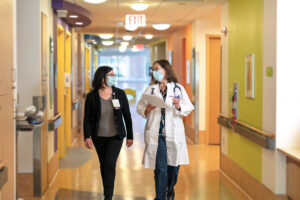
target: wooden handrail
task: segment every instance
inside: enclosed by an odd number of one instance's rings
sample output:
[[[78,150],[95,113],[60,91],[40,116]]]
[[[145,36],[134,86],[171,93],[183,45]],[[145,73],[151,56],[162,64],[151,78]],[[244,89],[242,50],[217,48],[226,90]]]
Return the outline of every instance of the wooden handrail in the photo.
[[[50,118],[48,121],[51,122],[55,121],[57,118],[61,117],[61,115],[63,114],[59,113],[58,114]]]
[[[236,120],[236,124],[237,123],[245,127],[253,130],[261,134],[262,135],[269,137],[270,137],[274,138],[275,136],[276,135],[263,131],[258,129],[247,124],[240,121]]]
[[[7,161],[0,161],[0,170],[7,165]]]
[[[269,137],[270,137],[274,138],[275,136],[275,134],[270,133],[260,130],[245,123],[238,120],[236,120],[236,124],[237,123],[245,127],[253,130],[261,134],[262,135]],[[229,117],[221,113],[219,113],[219,116],[226,118],[230,119],[229,118]]]

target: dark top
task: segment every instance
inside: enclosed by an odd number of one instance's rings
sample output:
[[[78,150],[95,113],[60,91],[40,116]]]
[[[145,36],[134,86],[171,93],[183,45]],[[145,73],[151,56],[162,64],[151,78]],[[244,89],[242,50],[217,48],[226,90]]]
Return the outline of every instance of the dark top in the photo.
[[[159,135],[161,136],[165,136],[166,132],[165,134],[165,108],[161,108],[161,119],[160,124]],[[162,95],[164,101],[166,101],[167,88],[166,86],[165,91],[160,90],[161,95]]]
[[[115,125],[114,114],[114,108],[112,102],[112,98],[110,98],[106,100],[104,99],[100,96],[101,102],[101,115],[99,124],[98,135],[100,137],[113,137],[117,135],[118,135],[117,130]]]
[[[88,93],[86,98],[84,112],[84,139],[92,137],[92,140],[95,140],[98,134],[99,124],[101,117],[101,103],[99,94],[98,90],[95,89]],[[116,87],[112,87],[113,91],[113,98],[118,99],[121,107],[118,109],[114,109],[114,117],[116,129],[118,134],[120,138],[125,138],[127,135],[127,139],[133,139],[133,132],[131,115],[128,101],[127,97],[124,91]],[[124,122],[125,121],[126,128],[125,130]]]

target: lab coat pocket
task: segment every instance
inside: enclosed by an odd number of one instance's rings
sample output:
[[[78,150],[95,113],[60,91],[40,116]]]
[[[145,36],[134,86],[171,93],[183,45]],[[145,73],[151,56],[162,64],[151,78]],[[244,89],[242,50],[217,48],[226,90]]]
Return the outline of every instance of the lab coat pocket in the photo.
[[[155,132],[157,131],[151,130],[146,130],[145,133],[145,141],[146,147],[145,149],[146,157],[148,157],[152,159],[155,159],[158,146],[158,133]]]

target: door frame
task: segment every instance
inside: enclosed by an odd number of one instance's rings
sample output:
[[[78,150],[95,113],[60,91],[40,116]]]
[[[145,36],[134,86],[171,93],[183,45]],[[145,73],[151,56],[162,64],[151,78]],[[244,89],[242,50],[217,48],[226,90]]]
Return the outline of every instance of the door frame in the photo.
[[[206,123],[205,121],[206,127],[206,137],[205,142],[206,144],[210,144],[209,140],[210,136],[209,129],[209,118],[210,114],[209,110],[210,100],[209,92],[210,86],[209,82],[210,72],[209,68],[210,64],[209,59],[209,52],[210,48],[209,41],[211,38],[216,38],[220,39],[220,83],[218,84],[221,84],[221,74],[222,70],[221,65],[221,35],[217,34],[207,34],[206,37],[206,93],[205,91],[206,95]],[[220,89],[220,104],[219,106],[221,112],[221,87]],[[221,134],[221,126],[220,129],[219,133]]]

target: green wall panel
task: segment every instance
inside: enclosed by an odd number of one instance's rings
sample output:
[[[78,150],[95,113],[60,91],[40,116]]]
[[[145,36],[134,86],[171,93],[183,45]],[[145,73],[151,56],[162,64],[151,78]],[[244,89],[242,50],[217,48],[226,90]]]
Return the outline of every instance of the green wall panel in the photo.
[[[239,82],[238,120],[260,129],[262,128],[262,116],[263,96],[262,92],[263,66],[263,25],[264,19],[263,10],[264,0],[229,0],[229,71],[229,92],[232,92],[233,82]],[[262,148],[243,137],[232,132],[230,132],[228,138],[228,156],[235,162],[255,178],[260,181],[262,176]],[[245,97],[245,56],[251,54],[255,54],[255,99],[249,99]],[[229,111],[231,114],[231,105]]]

